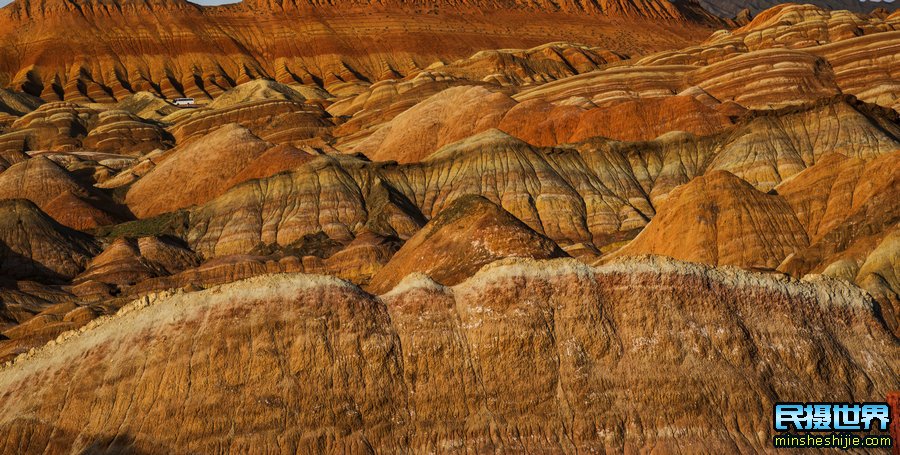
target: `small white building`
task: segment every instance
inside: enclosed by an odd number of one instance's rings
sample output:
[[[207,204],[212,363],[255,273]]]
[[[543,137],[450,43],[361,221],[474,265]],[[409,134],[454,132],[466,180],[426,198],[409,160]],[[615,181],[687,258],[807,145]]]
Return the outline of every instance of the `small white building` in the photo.
[[[177,106],[192,106],[196,103],[195,102],[194,98],[177,98],[173,99],[173,104]]]

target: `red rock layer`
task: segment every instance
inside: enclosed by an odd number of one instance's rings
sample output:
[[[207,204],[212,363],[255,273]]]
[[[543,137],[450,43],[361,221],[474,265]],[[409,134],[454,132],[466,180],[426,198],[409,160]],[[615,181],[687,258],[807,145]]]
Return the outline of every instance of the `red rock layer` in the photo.
[[[249,2],[237,6],[206,8],[179,0],[153,1],[125,0],[120,2],[41,0],[21,0],[0,11],[1,74],[5,83],[49,100],[108,102],[139,91],[150,91],[169,98],[180,96],[212,97],[240,83],[263,77],[283,82],[323,83],[328,89],[353,91],[355,83],[405,75],[440,61],[461,58],[483,49],[525,48],[544,44],[551,34],[555,39],[592,44],[627,53],[680,46],[704,38],[719,20],[690,11],[689,19],[676,4],[663,0],[580,2],[504,2],[481,0],[474,2],[434,1],[412,5],[405,2]],[[624,21],[630,25],[626,30],[618,24]]]
[[[148,217],[176,210],[205,202],[219,195],[229,188],[226,185],[249,164],[262,155],[272,145],[256,137],[246,129],[237,125],[230,124],[222,127],[200,141],[173,149],[164,160],[134,184],[129,190],[126,196],[126,202],[131,210],[139,217]],[[191,191],[173,191],[172,184],[181,185]]]

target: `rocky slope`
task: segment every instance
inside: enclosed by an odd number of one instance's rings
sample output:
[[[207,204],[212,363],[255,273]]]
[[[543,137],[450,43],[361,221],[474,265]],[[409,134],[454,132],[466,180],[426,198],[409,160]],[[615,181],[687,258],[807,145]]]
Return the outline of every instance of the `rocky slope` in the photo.
[[[46,157],[37,157],[13,165],[0,174],[0,199],[26,199],[35,203],[45,212],[57,221],[71,228],[83,230],[116,223],[121,220],[101,207],[105,206],[111,209],[112,202],[94,189],[79,183],[64,169]]]
[[[301,275],[266,276],[198,293],[155,296],[136,302],[114,318],[98,321],[1,370],[0,388],[18,393],[0,395],[0,439],[5,453],[41,453],[62,450],[135,451],[143,453],[269,450],[350,452],[365,451],[629,451],[648,446],[667,451],[685,447],[708,451],[762,451],[771,443],[771,405],[777,401],[815,400],[876,401],[897,385],[900,345],[883,327],[868,296],[847,284],[822,278],[802,282],[726,269],[720,270],[659,259],[641,259],[595,269],[569,260],[546,262],[512,262],[491,266],[456,287],[444,287],[416,274],[379,299],[336,279]]]
[[[56,222],[28,200],[16,199],[0,201],[0,269],[5,277],[39,277],[51,280],[71,279],[83,269],[87,262],[98,250],[97,244],[89,236],[65,227]]]
[[[472,276],[485,265],[504,258],[520,258],[547,259],[567,256],[562,250],[550,240],[533,231],[526,225],[497,205],[482,197],[476,196],[465,196],[456,200],[441,212],[405,243],[401,249],[374,275],[368,285],[370,292],[383,293],[392,289],[406,277],[414,273],[424,273],[439,284],[454,285]]]
[[[545,44],[550,33],[560,40],[584,43],[630,53],[684,45],[707,36],[719,20],[688,4],[661,0],[581,2],[512,2],[489,0],[466,1],[432,0],[411,4],[399,1],[369,2],[250,1],[227,7],[203,7],[181,0],[150,1],[140,0],[105,1],[19,0],[0,10],[0,64],[0,84],[53,100],[109,102],[145,90],[170,98],[184,95],[202,98],[213,97],[234,86],[255,79],[266,78],[285,83],[319,83],[334,93],[358,90],[358,85],[411,73],[437,62],[445,62],[487,49],[524,48]]]
[[[0,84],[14,88],[0,91],[0,362],[27,354],[0,372],[0,453],[109,452],[637,452],[752,452],[769,448],[771,403],[781,400],[873,400],[896,388],[900,329],[900,98],[900,16],[827,10],[808,5],[780,5],[713,34],[695,3],[658,1],[322,1],[256,1],[211,9],[176,0],[22,0],[0,11]],[[197,96],[199,105],[182,108],[164,98]]]
[[[323,232],[333,239],[348,240],[371,218],[367,205],[374,182],[380,182],[399,197],[401,207],[414,206],[412,212],[432,218],[454,200],[468,194],[482,195],[498,204],[536,231],[565,246],[586,242],[602,248],[629,231],[644,227],[673,188],[710,171],[726,170],[751,183],[757,190],[768,191],[783,180],[816,163],[823,156],[837,150],[866,161],[900,148],[900,135],[895,119],[854,101],[839,97],[802,107],[750,115],[726,132],[702,138],[684,133],[670,133],[650,142],[627,143],[597,139],[557,148],[536,147],[497,130],[488,130],[435,151],[423,161],[404,164],[373,163],[353,157],[319,157],[289,172],[235,187],[193,211],[189,242],[206,256],[244,253],[259,243],[287,245],[305,235]],[[385,148],[403,155],[402,161],[414,161],[430,148],[420,146],[425,139],[410,138],[407,149]],[[417,228],[405,222],[382,232],[407,238]],[[416,135],[415,128],[402,128],[396,136]],[[784,256],[764,259],[768,262],[784,260]],[[434,133],[430,138],[445,137]]]
[[[807,235],[788,203],[778,196],[761,193],[743,180],[725,171],[714,171],[673,190],[652,221],[634,240],[616,254],[622,255],[661,254],[678,259],[717,265],[734,265],[745,268],[775,269],[785,257],[798,252],[810,244]]]
[[[754,0],[746,1],[724,0],[699,0],[698,2],[707,10],[717,15],[730,18],[735,17],[745,10],[755,14],[783,3],[798,3],[775,0]],[[884,1],[835,0],[807,0],[801,3],[811,4],[834,10],[847,10],[857,12],[871,12],[878,9],[891,10],[897,9],[899,5],[894,2]]]
[[[371,84],[349,95],[337,86],[333,93],[311,85],[255,80],[236,86],[199,109],[180,109],[145,91],[114,104],[40,103],[21,93],[3,92],[12,120],[0,134],[1,197],[30,199],[59,223],[84,230],[120,231],[135,238],[174,234],[212,264],[171,273],[207,285],[262,271],[337,271],[365,282],[429,220],[466,195],[481,195],[566,249],[596,257],[617,249],[672,203],[703,214],[717,196],[742,202],[785,199],[808,239],[805,245],[790,222],[790,242],[771,249],[769,233],[739,232],[727,242],[748,242],[761,247],[732,264],[771,268],[792,256],[781,269],[800,276],[850,259],[860,268],[869,253],[890,244],[893,210],[878,210],[896,192],[887,176],[871,174],[885,199],[872,198],[872,191],[854,188],[863,167],[892,171],[893,161],[881,159],[900,147],[896,110],[895,64],[896,16],[865,16],[793,4],[765,12],[742,28],[716,33],[700,45],[625,60],[625,56],[595,47],[557,42],[530,48],[483,51],[435,65],[414,75]],[[673,187],[697,188],[723,170],[754,186],[751,192],[738,181],[716,196],[687,191],[690,197],[667,203]],[[183,227],[168,231],[158,226],[182,208],[191,211]],[[35,14],[60,15],[69,6],[40,3],[29,6]],[[185,284],[177,278],[137,274],[156,283],[142,289]],[[845,195],[824,200],[831,188],[809,180],[838,180]],[[100,233],[98,237],[116,258],[124,246]],[[830,171],[836,152],[850,160],[846,170]],[[662,238],[690,222],[675,220],[657,234]],[[134,8],[182,8],[177,3],[153,3]],[[792,219],[779,201],[778,219]],[[190,186],[192,191],[171,191],[173,185]],[[256,5],[274,10],[296,5]],[[134,262],[122,261],[124,277]],[[715,255],[701,255],[706,261],[719,263]],[[841,277],[856,276],[844,266]],[[736,218],[722,214],[725,225]],[[124,226],[103,226],[128,220]]]

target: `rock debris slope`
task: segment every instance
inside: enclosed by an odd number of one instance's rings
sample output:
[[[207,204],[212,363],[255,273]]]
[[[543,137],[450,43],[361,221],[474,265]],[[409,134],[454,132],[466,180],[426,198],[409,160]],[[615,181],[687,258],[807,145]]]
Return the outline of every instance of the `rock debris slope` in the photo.
[[[443,287],[415,274],[380,299],[334,278],[298,275],[265,276],[196,293],[155,295],[128,306],[119,316],[100,321],[0,370],[0,389],[17,392],[0,395],[0,438],[4,453],[39,453],[65,451],[210,452],[234,453],[263,450],[350,452],[381,451],[441,452],[491,451],[568,452],[637,450],[645,446],[667,451],[685,447],[714,452],[760,451],[770,446],[772,402],[788,400],[879,400],[898,385],[900,346],[879,321],[870,298],[854,287],[827,278],[799,281],[644,257],[595,269],[570,260],[543,262],[513,261],[490,266],[455,287]]]

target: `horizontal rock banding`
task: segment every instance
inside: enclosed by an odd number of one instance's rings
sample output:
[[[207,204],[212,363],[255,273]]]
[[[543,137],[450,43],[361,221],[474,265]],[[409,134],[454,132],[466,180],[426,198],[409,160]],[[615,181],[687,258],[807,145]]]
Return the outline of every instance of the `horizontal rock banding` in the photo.
[[[671,449],[687,443],[710,450],[761,451],[771,443],[769,411],[774,402],[832,398],[848,401],[876,401],[897,384],[898,347],[874,315],[871,301],[856,289],[832,280],[802,282],[647,258],[594,269],[569,261],[510,263],[492,266],[455,288],[441,287],[419,276],[407,280],[392,292],[378,299],[336,279],[299,275],[265,276],[196,294],[164,295],[130,305],[123,314],[89,327],[0,371],[0,386],[22,394],[0,396],[0,439],[11,454],[95,446],[152,452],[172,450],[237,452],[282,447],[300,451],[412,450],[513,450],[546,451],[634,450],[647,445]],[[758,369],[734,368],[751,355]],[[45,379],[62,375],[69,380],[60,388]],[[223,426],[234,430],[233,437],[220,437]],[[105,409],[83,418],[82,409]]]

